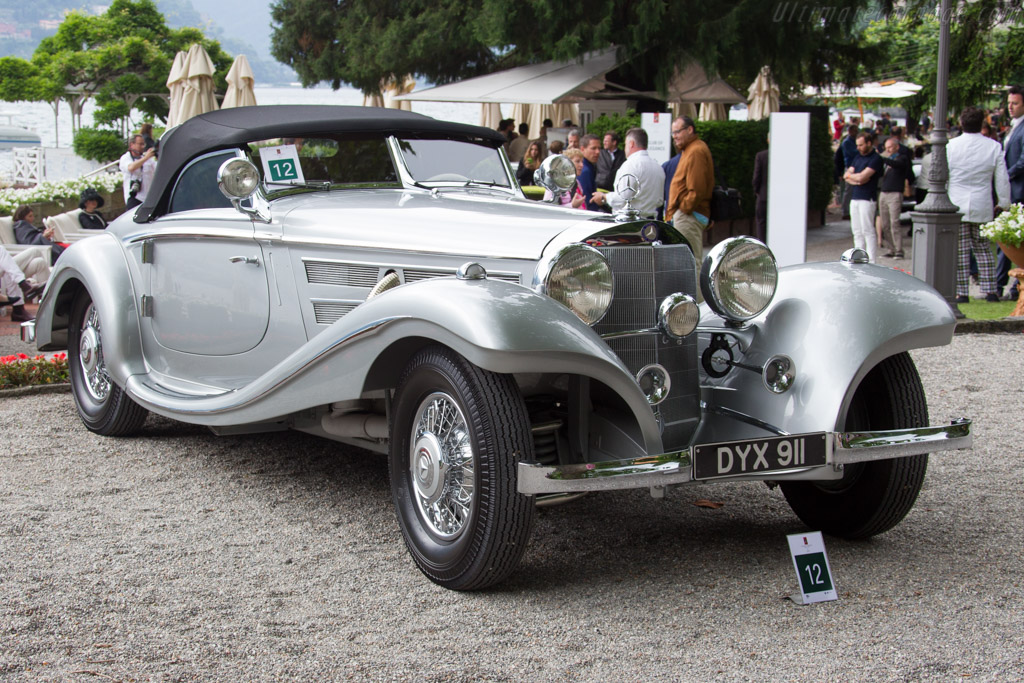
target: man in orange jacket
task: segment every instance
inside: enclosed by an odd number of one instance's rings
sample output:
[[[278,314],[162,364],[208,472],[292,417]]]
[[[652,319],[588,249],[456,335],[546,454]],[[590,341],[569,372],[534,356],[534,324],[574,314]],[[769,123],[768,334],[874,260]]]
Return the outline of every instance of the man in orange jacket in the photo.
[[[703,235],[710,222],[710,206],[714,185],[714,167],[710,150],[697,134],[693,120],[685,115],[673,121],[671,129],[673,140],[681,155],[670,185],[668,203],[665,214],[666,220],[671,220],[675,228],[690,242],[699,272],[703,250]]]

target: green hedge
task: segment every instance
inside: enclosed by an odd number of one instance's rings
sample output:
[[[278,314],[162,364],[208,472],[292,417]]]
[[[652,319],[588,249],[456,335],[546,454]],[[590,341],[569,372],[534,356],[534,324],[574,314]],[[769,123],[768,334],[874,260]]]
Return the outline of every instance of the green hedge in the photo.
[[[108,162],[118,159],[127,149],[126,141],[114,130],[82,127],[75,134],[72,146],[76,154],[83,158],[99,162]]]
[[[603,138],[606,132],[613,130],[617,132],[621,141],[620,145],[624,147],[624,143],[626,132],[632,128],[637,127],[641,127],[641,116],[633,110],[628,110],[625,116],[617,114],[610,116],[604,114],[593,121],[587,128],[587,133],[596,135]]]
[[[708,145],[713,157],[717,181],[741,192],[744,215],[753,217],[755,200],[752,185],[754,158],[757,152],[767,148],[768,119],[758,121],[697,121],[696,125],[699,135]],[[826,210],[832,196],[833,156],[830,131],[827,124],[811,118],[808,208],[812,210]],[[611,116],[603,115],[588,126],[587,132],[602,136],[607,130],[616,130],[622,138],[630,128],[640,126],[640,115],[630,111],[625,116],[615,115]]]

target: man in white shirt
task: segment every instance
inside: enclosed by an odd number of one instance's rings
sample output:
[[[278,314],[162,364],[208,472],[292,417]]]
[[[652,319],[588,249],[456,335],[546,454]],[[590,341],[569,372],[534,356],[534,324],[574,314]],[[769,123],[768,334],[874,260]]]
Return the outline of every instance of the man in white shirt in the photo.
[[[131,137],[128,150],[119,160],[119,170],[124,174],[123,187],[126,208],[131,209],[142,204],[145,199],[155,171],[156,162],[155,157],[155,147],[145,150],[145,139],[141,134],[136,134]]]
[[[949,174],[948,194],[951,201],[958,206],[963,215],[960,232],[957,270],[956,303],[968,303],[970,256],[973,251],[979,267],[979,284],[988,301],[998,301],[995,282],[995,262],[991,249],[991,243],[980,235],[980,226],[992,220],[994,216],[992,197],[993,182],[996,191],[997,205],[1000,209],[1008,209],[1010,201],[1010,184],[1002,149],[999,143],[980,134],[984,111],[974,107],[966,107],[959,118],[963,134],[947,143]]]
[[[665,181],[665,173],[660,164],[649,156],[647,151],[648,141],[647,132],[641,128],[632,128],[627,132],[625,146],[626,161],[620,166],[615,178],[616,182],[627,174],[635,176],[639,182],[640,188],[639,193],[630,203],[632,208],[638,210],[642,218],[654,218],[664,201],[663,193]],[[615,192],[607,193],[595,192],[592,200],[593,204],[610,206],[615,212],[625,208],[626,201]]]

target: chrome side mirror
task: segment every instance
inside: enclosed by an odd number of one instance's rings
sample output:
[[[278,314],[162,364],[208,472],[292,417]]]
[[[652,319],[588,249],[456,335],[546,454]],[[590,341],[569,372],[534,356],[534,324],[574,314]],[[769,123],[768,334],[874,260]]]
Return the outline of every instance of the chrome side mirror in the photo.
[[[259,193],[260,177],[258,169],[252,162],[245,158],[237,157],[225,161],[219,168],[217,174],[217,183],[220,190],[231,202],[235,209],[254,218],[263,222],[270,222],[269,208],[264,197]],[[241,205],[244,200],[251,200],[250,206]]]
[[[551,155],[546,158],[535,172],[533,181],[538,185],[551,192],[552,197],[549,201],[557,203],[562,194],[571,189],[576,181],[576,172],[574,163],[566,157],[561,155]]]

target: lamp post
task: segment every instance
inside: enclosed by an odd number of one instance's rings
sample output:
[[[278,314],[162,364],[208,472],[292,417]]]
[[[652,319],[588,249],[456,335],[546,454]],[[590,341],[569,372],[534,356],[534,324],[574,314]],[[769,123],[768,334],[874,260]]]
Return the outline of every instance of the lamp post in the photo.
[[[955,303],[956,267],[961,214],[957,206],[951,203],[947,192],[948,170],[946,147],[948,141],[947,118],[947,104],[950,22],[950,0],[942,0],[940,7],[940,27],[935,111],[934,116],[935,125],[930,138],[932,157],[928,178],[928,191],[926,199],[911,214],[914,235],[913,246],[913,275],[928,283],[944,296],[959,317],[963,317]]]

